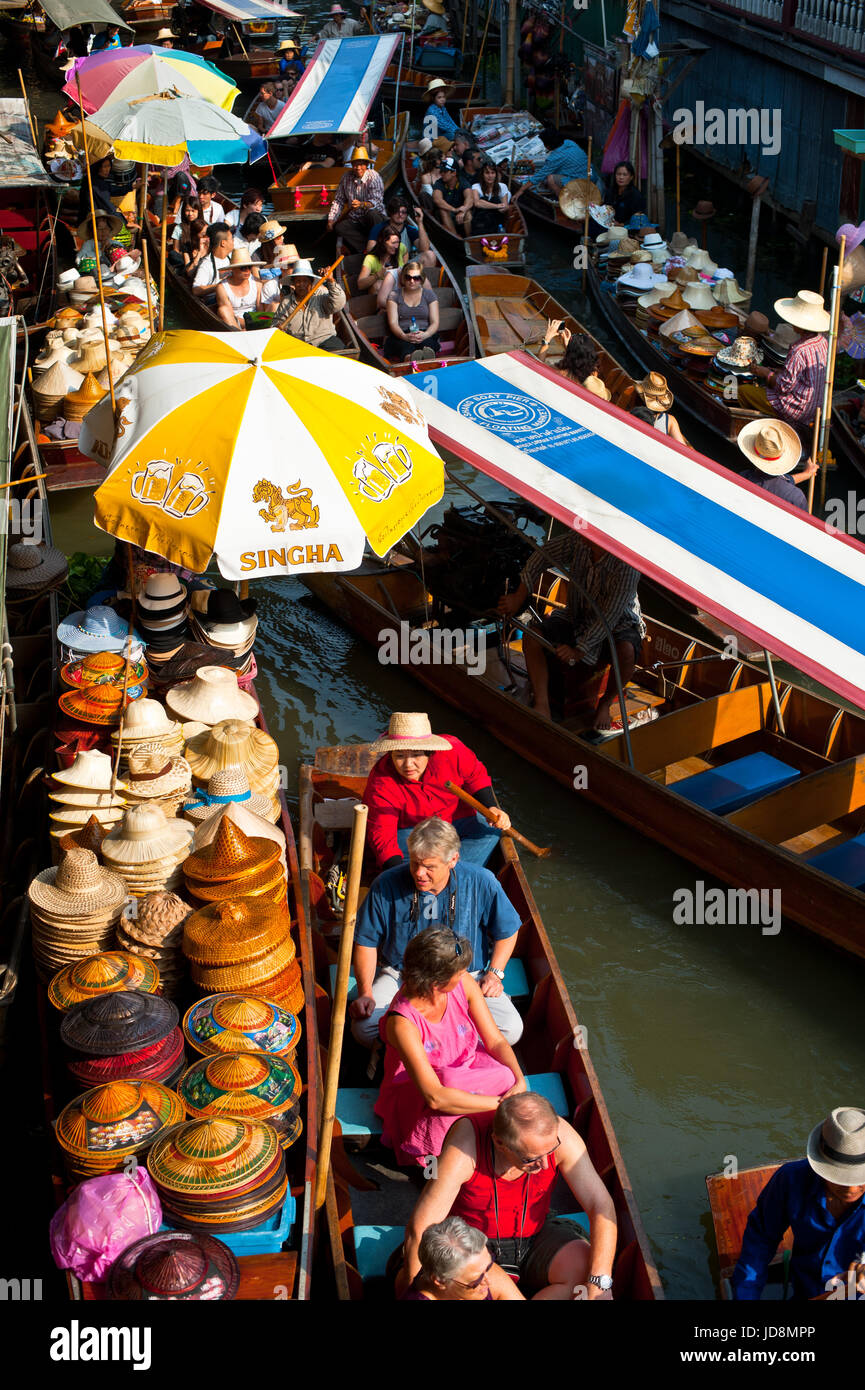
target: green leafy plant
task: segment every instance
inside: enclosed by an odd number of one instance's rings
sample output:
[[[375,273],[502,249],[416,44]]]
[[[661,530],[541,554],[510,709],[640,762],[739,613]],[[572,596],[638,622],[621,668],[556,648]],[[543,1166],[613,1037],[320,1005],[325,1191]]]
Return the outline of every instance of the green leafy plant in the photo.
[[[71,609],[77,610],[83,607],[87,598],[96,587],[103,570],[109,559],[109,555],[99,556],[90,555],[82,552],[76,552],[68,557],[68,573],[67,586]]]

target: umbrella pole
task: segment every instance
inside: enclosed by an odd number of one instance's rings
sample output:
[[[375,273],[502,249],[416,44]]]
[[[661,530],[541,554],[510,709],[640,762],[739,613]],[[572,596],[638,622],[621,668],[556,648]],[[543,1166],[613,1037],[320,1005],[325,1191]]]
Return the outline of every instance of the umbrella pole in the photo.
[[[141,229],[141,235],[142,245],[144,244],[145,222],[147,211],[147,204],[149,173],[149,164],[145,163],[142,167],[142,175],[139,202],[138,222]]]
[[[821,407],[818,407],[815,418],[811,450],[809,457],[809,461],[813,463],[817,459],[819,434],[820,434]],[[808,510],[809,514],[813,514],[813,508],[816,474],[813,474],[809,480],[808,501]]]
[[[30,104],[21,68],[18,68],[18,75],[25,104],[25,109],[32,139],[34,146],[38,149],[38,145],[33,119],[31,115]]]
[[[91,223],[96,254],[96,266],[99,297],[106,354],[106,363],[112,412],[116,407],[113,377],[111,369],[111,348],[108,330],[100,254],[97,237],[95,208],[90,161],[80,80],[76,73],[76,79],[82,127],[82,135],[86,174],[91,214]]]
[[[163,179],[163,197],[161,227],[161,250],[160,273],[159,302],[159,331],[163,331],[164,321],[164,311],[166,264],[167,252],[166,248],[167,238],[167,204],[168,182],[168,170],[165,169]]]
[[[145,278],[145,285],[147,297],[147,308],[150,331],[152,337],[154,333],[154,319],[149,266],[148,246],[146,238],[142,238],[142,249]]]
[[[680,189],[680,161],[681,147],[677,142],[676,147],[676,232],[681,233],[681,212]]]
[[[587,196],[584,223],[583,244],[582,288],[585,293],[587,274],[588,247],[589,237],[588,232],[589,216]],[[592,174],[592,135],[588,137],[587,152],[587,181],[591,184]]]
[[[834,295],[832,307],[824,411],[822,429],[823,440],[821,462],[821,510],[825,507],[830,435],[835,369],[841,305],[843,297],[842,282],[846,249],[846,236],[842,235],[840,239],[839,261],[833,278],[834,286]]]
[[[828,246],[824,246],[823,250],[820,277],[818,292],[822,297],[824,293],[828,254]]]

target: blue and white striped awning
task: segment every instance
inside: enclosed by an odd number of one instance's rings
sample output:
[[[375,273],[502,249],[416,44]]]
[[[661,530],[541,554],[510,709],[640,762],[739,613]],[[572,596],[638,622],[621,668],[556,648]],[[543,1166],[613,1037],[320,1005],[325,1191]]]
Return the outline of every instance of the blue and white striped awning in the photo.
[[[258,20],[272,20],[290,18],[301,18],[300,14],[273,0],[199,0],[205,7],[217,12],[234,23],[246,23]]]
[[[326,40],[319,44],[310,63],[273,126],[267,133],[268,138],[319,134],[355,134],[363,129],[376,94],[401,40],[401,35],[365,36]]]
[[[696,604],[858,706],[865,707],[865,547],[709,460],[569,382],[522,352],[514,352],[407,378],[426,416],[433,441],[573,528],[580,530],[647,576]]]

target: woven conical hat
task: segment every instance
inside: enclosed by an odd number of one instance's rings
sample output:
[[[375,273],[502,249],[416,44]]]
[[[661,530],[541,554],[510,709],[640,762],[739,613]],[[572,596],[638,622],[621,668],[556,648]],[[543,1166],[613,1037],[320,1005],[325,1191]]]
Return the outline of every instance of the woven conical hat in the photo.
[[[208,818],[197,826],[193,841],[193,852],[200,850],[213,841],[223,820],[229,819],[249,837],[270,839],[279,845],[282,865],[286,869],[286,843],[284,834],[277,824],[273,824],[252,812],[240,803],[232,803],[217,810]]]
[[[278,848],[268,839],[249,838],[231,820],[223,820],[212,843],[190,856],[183,866],[188,878],[207,884],[227,883],[254,877],[275,865],[279,858]]]

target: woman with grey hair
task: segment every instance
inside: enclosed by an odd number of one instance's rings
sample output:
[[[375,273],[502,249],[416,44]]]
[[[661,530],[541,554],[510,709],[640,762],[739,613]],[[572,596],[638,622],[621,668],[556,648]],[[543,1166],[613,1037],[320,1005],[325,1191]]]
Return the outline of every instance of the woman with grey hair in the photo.
[[[487,1301],[500,1300],[525,1301],[515,1284],[490,1257],[485,1235],[469,1225],[459,1216],[451,1216],[425,1230],[419,1245],[420,1271],[402,1297],[402,1301]]]
[[[380,1024],[380,1035],[386,1043],[384,1078],[374,1110],[382,1119],[382,1141],[394,1149],[400,1163],[425,1165],[427,1158],[439,1155],[448,1130],[458,1117],[495,1110],[501,1098],[528,1089],[513,1050],[496,1027],[480,989],[470,975],[471,949],[468,940],[450,929],[427,928],[408,942],[403,963],[403,984]]]

